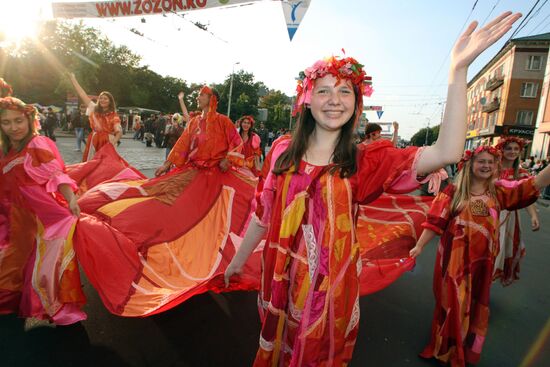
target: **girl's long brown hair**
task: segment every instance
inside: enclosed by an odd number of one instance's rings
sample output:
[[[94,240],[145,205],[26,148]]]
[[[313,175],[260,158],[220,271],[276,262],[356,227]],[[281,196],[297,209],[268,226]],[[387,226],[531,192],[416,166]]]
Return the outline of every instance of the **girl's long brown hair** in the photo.
[[[99,95],[98,98],[98,102],[95,108],[94,112],[101,113],[117,112],[116,111],[116,104],[113,96],[110,92],[106,91],[102,91]],[[109,100],[109,106],[107,110],[105,112],[99,104],[99,97],[102,95],[106,95]]]
[[[308,148],[309,139],[315,128],[316,122],[311,112],[310,108],[306,107],[301,112],[289,146],[278,158],[273,169],[273,174],[280,175],[289,170],[292,166],[299,167],[301,161]],[[341,178],[348,178],[355,174],[357,170],[356,156],[357,150],[354,140],[355,123],[359,113],[356,108],[354,112],[348,121],[342,126],[338,140],[332,156],[332,166],[329,171],[332,175],[339,170]],[[355,94],[355,106],[357,106],[357,99],[362,97],[357,87],[353,86]]]

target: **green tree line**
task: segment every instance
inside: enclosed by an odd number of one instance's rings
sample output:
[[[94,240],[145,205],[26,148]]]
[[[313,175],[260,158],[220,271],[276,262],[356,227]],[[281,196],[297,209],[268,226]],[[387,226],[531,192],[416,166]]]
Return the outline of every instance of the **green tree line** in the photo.
[[[185,93],[188,110],[196,110],[196,97],[201,86],[176,77],[160,75],[141,63],[141,57],[125,46],[116,46],[97,29],[86,26],[82,23],[72,23],[56,21],[49,21],[42,25],[35,40],[27,40],[16,48],[3,42],[3,46],[0,50],[0,76],[13,86],[15,95],[27,102],[41,104],[63,106],[67,99],[67,93],[74,94],[66,75],[69,71],[75,73],[80,83],[89,94],[96,95],[105,90],[113,94],[118,106],[133,106],[169,112],[179,111],[177,95],[181,90]],[[269,89],[262,81],[256,81],[252,72],[240,71],[234,74],[230,118],[235,120],[244,115],[258,116],[258,108],[267,109],[268,115],[266,124],[268,128],[277,129],[288,126],[289,122],[291,99],[280,91]],[[218,109],[222,114],[227,112],[231,75],[227,75],[223,83],[210,83],[220,94]],[[4,39],[0,33],[0,43]]]

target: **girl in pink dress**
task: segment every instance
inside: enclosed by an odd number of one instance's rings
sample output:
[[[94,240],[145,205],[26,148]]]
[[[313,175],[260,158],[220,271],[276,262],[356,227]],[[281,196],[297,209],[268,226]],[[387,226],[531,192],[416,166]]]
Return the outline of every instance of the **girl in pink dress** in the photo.
[[[76,188],[74,181],[65,174],[64,164],[54,143],[49,139],[38,134],[39,125],[36,108],[10,96],[11,88],[0,78],[2,96],[0,103],[0,314],[17,313],[21,317],[32,317],[49,320],[59,325],[71,324],[86,319],[86,314],[80,310],[85,301],[81,286],[79,272],[72,241],[80,210],[73,192]]]

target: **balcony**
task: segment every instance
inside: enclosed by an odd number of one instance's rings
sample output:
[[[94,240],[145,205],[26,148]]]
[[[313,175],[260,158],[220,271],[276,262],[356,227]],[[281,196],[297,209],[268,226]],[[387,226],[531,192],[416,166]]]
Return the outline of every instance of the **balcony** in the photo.
[[[488,91],[492,91],[499,87],[503,84],[504,80],[504,78],[502,77],[495,77],[493,78],[488,80],[487,84],[486,82],[485,90]]]
[[[482,112],[487,113],[489,113],[499,109],[500,107],[500,99],[496,98],[494,98],[492,102],[482,107]]]

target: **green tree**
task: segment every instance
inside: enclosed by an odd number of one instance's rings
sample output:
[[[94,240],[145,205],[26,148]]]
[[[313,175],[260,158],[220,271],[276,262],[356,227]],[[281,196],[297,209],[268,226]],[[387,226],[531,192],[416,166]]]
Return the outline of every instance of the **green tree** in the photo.
[[[281,128],[288,128],[292,105],[292,99],[279,90],[269,90],[266,95],[262,97],[259,104],[260,108],[266,108],[268,112],[268,116],[266,124],[266,127],[271,130],[277,130]]]
[[[244,115],[251,115],[256,117],[258,109],[259,93],[262,88],[266,89],[264,82],[255,81],[254,74],[241,70],[234,74],[233,79],[232,100],[231,105],[230,118],[234,121]],[[218,112],[225,114],[227,111],[231,79],[231,75],[229,75],[223,83],[213,85],[220,95],[220,100],[218,104]]]
[[[413,135],[410,141],[412,146],[424,146],[426,142],[426,133],[427,135],[427,145],[432,145],[437,139],[439,132],[440,125],[438,125],[427,129],[429,128],[423,128]]]

